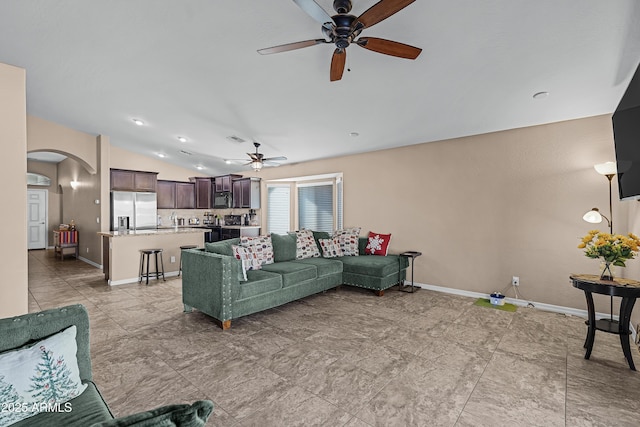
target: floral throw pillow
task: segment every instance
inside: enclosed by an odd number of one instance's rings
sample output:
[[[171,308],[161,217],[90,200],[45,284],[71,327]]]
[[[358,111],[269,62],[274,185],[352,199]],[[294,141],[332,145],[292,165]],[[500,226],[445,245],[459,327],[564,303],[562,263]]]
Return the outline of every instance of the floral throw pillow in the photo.
[[[81,382],[77,360],[76,326],[74,325],[31,346],[10,351],[0,354],[0,426],[8,426],[18,421],[38,414],[43,411],[67,410],[68,401],[78,396],[86,389],[87,385]]]
[[[344,256],[359,256],[358,241],[361,227],[352,227],[354,228],[349,228],[335,231],[332,236],[333,239],[338,239],[342,252]]]
[[[343,256],[343,252],[341,248],[340,243],[338,239],[319,239],[318,241],[322,247],[323,257],[326,258],[340,257]]]
[[[271,264],[274,262],[274,254],[271,236],[267,235],[268,236],[248,237],[240,237],[240,246],[247,248],[251,248],[253,252],[262,265]]]
[[[307,230],[303,229],[295,232],[296,234],[296,259],[302,259],[316,257],[320,257],[320,252],[317,245],[311,230]]]
[[[371,255],[379,255],[386,256],[388,252],[388,249],[391,238],[391,234],[383,234],[379,233],[369,232],[367,245],[365,249],[365,253]]]

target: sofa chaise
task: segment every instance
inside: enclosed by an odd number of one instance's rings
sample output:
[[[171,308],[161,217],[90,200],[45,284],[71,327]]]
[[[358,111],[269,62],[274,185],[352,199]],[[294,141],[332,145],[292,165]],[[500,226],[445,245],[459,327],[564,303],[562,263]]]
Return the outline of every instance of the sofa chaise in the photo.
[[[190,312],[195,308],[213,318],[223,330],[231,328],[231,320],[282,305],[295,300],[334,288],[344,284],[369,289],[382,296],[385,290],[404,280],[408,263],[407,259],[398,255],[371,255],[345,256],[332,258],[316,257],[296,259],[296,234],[281,235],[271,234],[275,263],[262,265],[261,269],[246,271],[247,281],[242,280],[242,262],[234,257],[232,245],[239,245],[240,239],[231,239],[213,243],[206,243],[204,248],[189,249],[182,252],[182,293],[185,312]],[[359,253],[364,254],[368,239],[360,237],[358,241]],[[329,237],[328,233],[313,232],[316,240]]]

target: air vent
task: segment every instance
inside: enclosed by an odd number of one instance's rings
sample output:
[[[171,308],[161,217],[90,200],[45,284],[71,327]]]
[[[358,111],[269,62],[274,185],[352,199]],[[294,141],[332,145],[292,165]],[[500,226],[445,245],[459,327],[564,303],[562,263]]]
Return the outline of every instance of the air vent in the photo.
[[[179,152],[184,155],[186,155],[191,156],[192,154],[193,153],[184,150],[180,150]]]
[[[245,141],[245,140],[237,136],[233,135],[232,136],[228,136],[227,139],[233,142],[240,143],[246,142]]]

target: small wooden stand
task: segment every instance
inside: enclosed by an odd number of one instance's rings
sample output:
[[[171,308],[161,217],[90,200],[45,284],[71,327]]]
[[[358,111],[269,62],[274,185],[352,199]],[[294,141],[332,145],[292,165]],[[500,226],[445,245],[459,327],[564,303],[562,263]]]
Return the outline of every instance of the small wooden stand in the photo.
[[[69,248],[74,249],[74,253],[77,260],[79,253],[79,245],[78,232],[77,230],[69,231],[63,231],[53,230],[54,244],[54,252],[57,256],[58,252],[62,261],[64,258],[64,250]]]

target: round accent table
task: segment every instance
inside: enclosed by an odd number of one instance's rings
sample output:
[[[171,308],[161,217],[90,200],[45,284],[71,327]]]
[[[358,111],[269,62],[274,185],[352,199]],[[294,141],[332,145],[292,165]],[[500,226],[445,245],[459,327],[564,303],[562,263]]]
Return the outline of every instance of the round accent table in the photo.
[[[593,347],[596,330],[619,335],[623,352],[631,370],[636,370],[632,357],[629,341],[630,332],[629,327],[632,311],[636,300],[640,295],[640,282],[628,279],[600,280],[600,276],[595,275],[576,274],[569,276],[573,286],[584,291],[587,303],[588,313],[588,332],[584,346],[586,350],[584,359],[589,359]],[[622,297],[621,301],[618,322],[605,319],[595,320],[595,310],[592,293]]]

